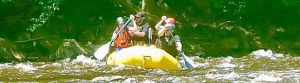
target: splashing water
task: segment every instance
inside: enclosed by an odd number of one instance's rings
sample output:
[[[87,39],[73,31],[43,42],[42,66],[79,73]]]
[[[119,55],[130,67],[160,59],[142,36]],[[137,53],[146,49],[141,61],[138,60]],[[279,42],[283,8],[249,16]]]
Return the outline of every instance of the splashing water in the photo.
[[[0,39],[7,40],[0,42],[1,51],[0,56],[0,60],[8,61],[14,63],[0,63],[0,82],[151,82],[177,82],[182,83],[205,82],[211,83],[228,82],[273,82],[296,83],[300,81],[300,59],[299,55],[300,39],[298,33],[300,10],[299,1],[295,0],[272,1],[264,0],[232,0],[228,1],[214,0],[179,0],[175,2],[170,0],[91,0],[87,1],[79,0],[75,1],[67,0],[31,0],[27,1],[17,0],[1,0],[1,8],[0,23]],[[59,59],[55,58],[53,62],[46,62],[49,60],[42,60],[35,62],[26,61],[31,57],[47,57],[54,54],[63,39],[76,39],[85,49],[92,50],[96,49],[85,46],[86,42],[93,44],[97,44],[107,42],[110,38],[111,33],[115,27],[115,17],[122,16],[127,16],[138,11],[142,11],[146,12],[146,17],[150,24],[154,25],[160,20],[160,16],[165,15],[176,18],[176,34],[180,35],[186,53],[192,57],[196,62],[197,68],[192,70],[167,71],[156,69],[145,69],[141,67],[124,66],[124,65],[111,66],[99,63],[95,59],[81,55],[77,56],[74,51],[68,51],[75,59],[63,57]],[[9,49],[23,54],[25,59],[20,62],[13,57],[9,57],[15,53],[10,53]],[[256,50],[261,48],[271,49],[273,50]],[[17,43],[22,40],[27,41],[23,43]],[[45,37],[45,39],[38,39],[38,37]],[[34,42],[33,46],[29,42]],[[205,57],[200,59],[198,56]],[[24,8],[28,10],[19,10]],[[28,41],[25,39],[34,39]],[[289,56],[290,54],[297,56]]]
[[[78,55],[76,59],[66,59],[54,62],[26,62],[20,63],[15,65],[10,63],[0,64],[0,82],[32,82],[33,79],[36,82],[295,82],[300,81],[300,67],[299,63],[300,59],[299,57],[286,56],[273,60],[265,58],[255,58],[254,56],[250,55],[239,58],[228,57],[210,58],[200,58],[194,59],[197,63],[195,64],[206,64],[204,65],[198,65],[197,69],[189,70],[169,71],[157,69],[146,69],[139,67],[125,66],[123,65],[111,66],[98,63],[95,59],[90,58],[83,55]]]

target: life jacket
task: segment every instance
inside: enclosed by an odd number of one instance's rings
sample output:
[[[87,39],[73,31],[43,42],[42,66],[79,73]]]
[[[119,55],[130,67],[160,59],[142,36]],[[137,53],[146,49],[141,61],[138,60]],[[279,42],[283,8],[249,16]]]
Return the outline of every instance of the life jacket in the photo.
[[[130,43],[129,36],[130,38],[127,27],[126,29],[121,32],[118,34],[116,39],[115,42],[116,45],[122,48],[127,47],[131,44]],[[114,32],[115,32],[115,33],[119,31],[123,25],[119,25]]]

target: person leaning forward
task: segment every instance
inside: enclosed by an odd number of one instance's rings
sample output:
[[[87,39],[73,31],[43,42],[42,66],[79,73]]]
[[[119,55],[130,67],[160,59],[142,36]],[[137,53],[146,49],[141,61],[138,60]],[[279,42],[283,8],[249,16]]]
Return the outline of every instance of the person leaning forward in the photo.
[[[155,29],[158,31],[157,36],[158,34],[158,38],[155,43],[155,44],[158,48],[162,48],[163,49],[167,51],[165,52],[167,52],[174,56],[174,55],[178,55],[178,52],[176,51],[182,51],[182,45],[180,39],[181,38],[177,35],[174,35],[175,25],[176,22],[174,18],[167,18],[166,16],[162,16],[160,21],[156,24]],[[171,48],[176,48],[176,50],[174,49]],[[172,43],[175,42],[175,44]]]
[[[130,45],[130,36],[128,31],[128,27],[127,27],[122,31],[118,34],[116,33],[119,32],[124,25],[125,21],[124,23],[124,18],[122,17],[118,17],[117,20],[118,25],[115,29],[112,36],[112,39],[115,39],[114,44],[111,44],[115,46],[115,51],[117,52],[121,50],[123,48],[129,47]]]
[[[129,27],[129,33],[131,37],[132,43],[134,45],[141,45],[139,46],[145,45],[148,40],[147,41],[147,37],[145,37],[147,34],[150,28],[150,25],[146,22],[145,21],[144,13],[143,12],[139,12],[135,15],[130,15],[131,21],[132,24]]]

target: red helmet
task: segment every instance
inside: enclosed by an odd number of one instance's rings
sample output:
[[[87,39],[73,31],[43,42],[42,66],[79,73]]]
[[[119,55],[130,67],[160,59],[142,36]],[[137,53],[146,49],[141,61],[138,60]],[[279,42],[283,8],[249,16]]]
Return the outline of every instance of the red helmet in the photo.
[[[164,21],[167,23],[175,24],[176,22],[174,18],[168,18]]]

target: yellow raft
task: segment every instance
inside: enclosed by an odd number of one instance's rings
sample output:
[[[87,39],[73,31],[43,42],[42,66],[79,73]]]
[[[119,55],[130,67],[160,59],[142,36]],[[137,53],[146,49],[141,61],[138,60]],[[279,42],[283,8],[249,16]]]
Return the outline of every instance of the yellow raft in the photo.
[[[153,47],[135,46],[127,48],[120,50],[122,51],[112,53],[107,59],[107,63],[111,65],[125,65],[134,66],[138,66],[146,68],[158,69],[173,70],[180,70],[181,68],[181,66],[177,59],[172,56],[166,52],[160,49]]]

